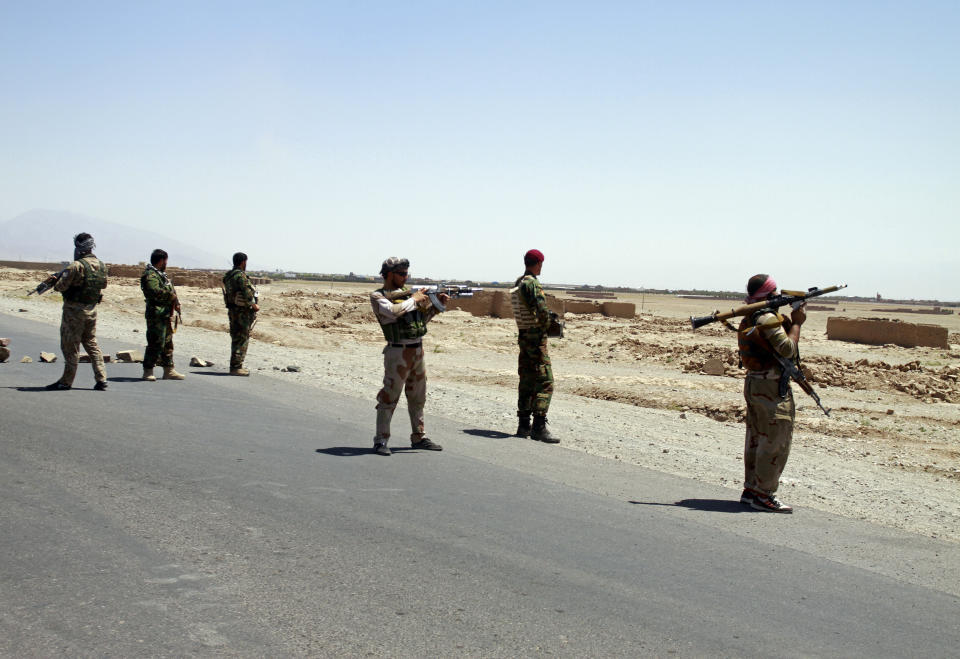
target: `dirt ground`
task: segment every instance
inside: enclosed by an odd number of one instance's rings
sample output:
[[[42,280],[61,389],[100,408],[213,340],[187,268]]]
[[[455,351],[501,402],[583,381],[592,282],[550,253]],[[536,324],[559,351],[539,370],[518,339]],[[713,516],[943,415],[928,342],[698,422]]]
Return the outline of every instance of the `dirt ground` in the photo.
[[[794,387],[798,410],[793,449],[781,484],[780,497],[798,510],[814,508],[952,541],[960,539],[960,316],[874,312],[878,304],[840,303],[835,311],[810,311],[800,339],[804,365],[831,416],[827,418],[807,396]],[[638,305],[634,320],[567,314],[566,338],[550,340],[557,389],[549,415],[551,430],[563,440],[559,447],[543,446],[543,450],[575,450],[724,486],[737,498],[742,482],[743,409],[742,370],[737,367],[735,334],[717,325],[691,330],[688,318],[737,303],[637,294],[617,298]],[[374,399],[382,377],[382,337],[367,300],[371,284],[277,282],[260,288],[262,310],[254,330],[246,364],[256,376],[281,377],[371,400],[370,436],[356,438],[358,444],[368,444],[373,436]],[[446,416],[504,442],[529,440],[506,439],[516,425],[516,332],[513,320],[474,317],[464,311],[450,311],[434,319],[425,340],[429,375],[427,414]],[[224,367],[229,360],[226,314],[219,289],[180,288],[185,326],[175,335],[178,369],[195,354]],[[948,327],[951,349],[872,346],[826,340],[825,327],[828,316],[883,317]],[[137,279],[113,277],[101,308],[97,334],[143,349],[143,300]],[[0,268],[0,313],[19,314],[51,324],[49,351],[58,353],[59,294],[26,297],[26,293],[48,273]],[[723,375],[706,375],[702,367],[712,358],[725,364]],[[394,417],[394,442],[404,437],[405,413]],[[15,336],[10,360],[20,360]],[[107,369],[133,369],[137,366],[117,364]],[[299,373],[281,370],[288,365],[300,366]]]

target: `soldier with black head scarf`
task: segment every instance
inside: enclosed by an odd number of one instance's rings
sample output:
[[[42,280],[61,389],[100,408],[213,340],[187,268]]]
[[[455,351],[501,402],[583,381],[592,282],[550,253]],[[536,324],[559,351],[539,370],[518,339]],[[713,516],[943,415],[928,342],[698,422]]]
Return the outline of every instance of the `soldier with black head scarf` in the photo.
[[[102,291],[107,285],[107,266],[92,253],[96,246],[93,237],[87,233],[79,233],[74,238],[74,261],[67,267],[54,286],[54,290],[61,292],[63,299],[61,327],[61,348],[64,359],[64,372],[59,380],[47,386],[47,390],[71,390],[76,374],[79,360],[79,346],[81,342],[90,357],[96,381],[94,389],[100,391],[108,389],[103,357],[96,339],[97,306],[102,300]]]

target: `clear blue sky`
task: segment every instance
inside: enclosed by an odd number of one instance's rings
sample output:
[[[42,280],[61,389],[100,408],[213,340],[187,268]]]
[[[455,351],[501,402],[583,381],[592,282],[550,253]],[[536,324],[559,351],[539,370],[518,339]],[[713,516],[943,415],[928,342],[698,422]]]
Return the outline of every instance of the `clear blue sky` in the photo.
[[[408,256],[414,272],[426,276],[505,280],[519,275],[523,251],[535,246],[547,255],[542,278],[548,282],[738,289],[756,272],[771,272],[787,289],[847,282],[850,294],[960,299],[960,2],[260,2],[31,2],[0,3],[0,222],[35,207],[68,210],[164,233],[216,253],[249,252],[252,267],[374,274],[386,255]]]

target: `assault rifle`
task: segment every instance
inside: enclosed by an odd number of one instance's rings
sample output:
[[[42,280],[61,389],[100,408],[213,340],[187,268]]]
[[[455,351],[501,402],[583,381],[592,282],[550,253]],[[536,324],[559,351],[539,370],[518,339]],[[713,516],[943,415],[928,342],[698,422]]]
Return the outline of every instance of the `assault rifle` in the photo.
[[[790,305],[796,308],[808,299],[837,291],[848,286],[844,285],[831,286],[823,289],[812,287],[806,291],[794,291],[782,290],[780,294],[754,303],[744,305],[725,312],[716,311],[710,315],[699,317],[689,317],[694,330],[710,323],[720,321],[727,322],[730,318],[748,316],[762,310],[769,310],[774,311],[783,306]]]
[[[787,394],[790,379],[795,381],[805,393],[812,397],[820,409],[829,417],[830,409],[824,408],[819,397],[799,367],[793,360],[783,357],[774,351],[770,353],[776,358],[782,369],[782,374],[779,380],[779,394],[781,398],[785,398]],[[799,353],[796,361],[799,362]]]
[[[33,290],[28,293],[28,296],[35,293],[41,295],[55,285],[59,280],[69,269],[69,267],[62,269],[59,273],[52,274],[44,280]]]
[[[413,286],[406,290],[400,289],[385,293],[385,297],[392,302],[403,297],[408,297],[414,292],[421,290],[425,292],[434,308],[439,312],[446,312],[446,307],[439,299],[439,294],[445,294],[451,298],[468,297],[472,297],[475,293],[484,291],[482,288],[475,288],[458,285],[438,284],[433,285],[421,286]]]

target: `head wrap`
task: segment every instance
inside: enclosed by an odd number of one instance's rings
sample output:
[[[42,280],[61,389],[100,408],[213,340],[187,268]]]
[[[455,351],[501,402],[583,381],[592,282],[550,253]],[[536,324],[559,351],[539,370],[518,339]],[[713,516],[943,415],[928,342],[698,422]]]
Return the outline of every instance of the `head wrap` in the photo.
[[[409,260],[405,258],[394,257],[390,257],[383,261],[380,273],[382,277],[391,272],[398,270],[409,269]]]
[[[526,265],[532,262],[542,262],[545,260],[544,256],[542,252],[536,249],[530,249],[524,256],[524,261]]]
[[[76,260],[85,255],[92,253],[96,246],[93,237],[86,233],[86,239],[80,240],[79,236],[85,234],[78,234],[74,238],[74,243],[75,247],[74,252],[74,259]]]
[[[748,295],[745,300],[745,303],[749,304],[763,300],[770,294],[776,291],[778,287],[776,282],[772,277],[768,277],[762,286],[752,295]]]

